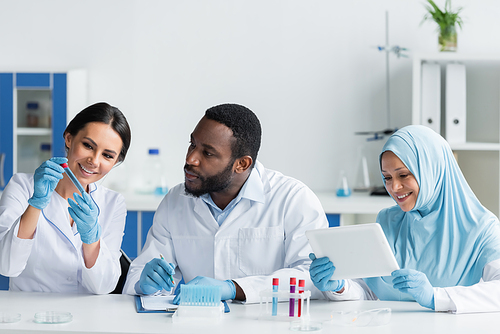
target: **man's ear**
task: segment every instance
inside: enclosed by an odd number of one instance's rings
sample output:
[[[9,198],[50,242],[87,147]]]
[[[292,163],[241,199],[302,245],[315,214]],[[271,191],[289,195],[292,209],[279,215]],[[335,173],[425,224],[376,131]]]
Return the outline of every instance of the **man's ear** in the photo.
[[[240,174],[245,172],[246,171],[252,166],[253,162],[253,160],[251,156],[244,156],[240,158],[238,158],[235,162],[235,172]]]

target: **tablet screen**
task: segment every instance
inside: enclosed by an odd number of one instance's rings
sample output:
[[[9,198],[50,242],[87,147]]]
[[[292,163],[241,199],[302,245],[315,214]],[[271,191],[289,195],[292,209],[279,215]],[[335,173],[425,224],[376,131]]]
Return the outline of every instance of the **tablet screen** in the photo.
[[[317,258],[327,256],[334,265],[336,269],[331,279],[347,279],[373,277],[388,276],[395,270],[400,269],[380,225],[376,223],[335,227],[323,229],[319,229],[306,231],[306,236]]]

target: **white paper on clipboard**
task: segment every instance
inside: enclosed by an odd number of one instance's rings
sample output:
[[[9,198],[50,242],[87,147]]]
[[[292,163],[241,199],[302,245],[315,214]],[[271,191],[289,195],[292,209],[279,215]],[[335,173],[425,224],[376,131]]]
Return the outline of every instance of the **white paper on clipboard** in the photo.
[[[317,258],[327,256],[334,265],[336,269],[331,279],[346,279],[388,276],[395,270],[400,269],[380,225],[376,223],[367,224],[335,227],[322,229],[310,230],[305,232],[307,238]]]

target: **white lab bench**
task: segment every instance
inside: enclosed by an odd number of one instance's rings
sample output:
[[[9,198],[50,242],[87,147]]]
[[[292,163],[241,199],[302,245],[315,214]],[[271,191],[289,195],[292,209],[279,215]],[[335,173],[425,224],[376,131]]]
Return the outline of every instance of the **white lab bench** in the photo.
[[[388,196],[371,196],[366,192],[354,192],[348,197],[339,197],[333,192],[315,192],[322,204],[324,211],[328,214],[340,214],[341,225],[347,225],[368,222],[369,219],[372,223],[380,210],[397,204]],[[131,192],[123,192],[126,202],[127,210],[140,212],[145,211],[155,211],[163,198],[163,196],[147,195],[143,195]]]
[[[43,293],[0,291],[0,311],[21,314],[21,320],[15,323],[0,324],[0,333],[141,333],[145,334],[154,333],[236,333],[240,334],[269,333],[290,333],[290,318],[273,320],[261,318],[260,304],[237,304],[229,303],[230,312],[222,315],[220,320],[213,324],[202,321],[194,321],[186,323],[173,323],[171,314],[161,313],[137,313],[132,295],[71,295],[55,293]],[[312,300],[310,304],[310,315],[311,321],[322,323],[322,329],[318,333],[404,333],[408,334],[435,333],[498,333],[500,326],[500,313],[482,313],[457,315],[433,311],[422,307],[414,302],[353,301],[339,302],[330,302],[323,300]],[[379,308],[391,308],[391,317],[389,323],[381,326],[371,327],[343,327],[331,324],[331,313],[341,311],[364,311]],[[70,312],[73,317],[71,322],[60,324],[41,324],[33,322],[35,313],[48,310]]]

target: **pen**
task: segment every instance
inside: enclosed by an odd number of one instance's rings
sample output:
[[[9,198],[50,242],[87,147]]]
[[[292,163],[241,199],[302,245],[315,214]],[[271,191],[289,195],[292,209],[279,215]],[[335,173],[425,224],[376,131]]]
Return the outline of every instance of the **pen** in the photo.
[[[290,298],[289,303],[289,315],[290,317],[294,317],[294,308],[295,300],[294,298]],[[292,277],[290,279],[290,294],[295,293],[296,278]]]
[[[279,278],[273,278],[273,289],[272,308],[272,316],[277,316],[277,306],[278,299],[276,295],[274,294],[278,292],[279,282]]]
[[[67,163],[62,163],[64,164],[60,164],[63,168],[69,178],[80,192],[82,196],[85,191],[85,190],[80,183],[76,177],[70,169]]]
[[[172,275],[168,274],[169,277],[174,285],[175,285],[174,279],[173,279]],[[160,254],[160,257],[163,261],[164,259],[164,258],[162,254]]]

